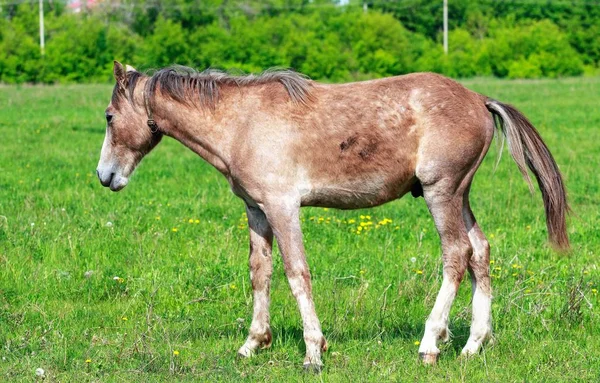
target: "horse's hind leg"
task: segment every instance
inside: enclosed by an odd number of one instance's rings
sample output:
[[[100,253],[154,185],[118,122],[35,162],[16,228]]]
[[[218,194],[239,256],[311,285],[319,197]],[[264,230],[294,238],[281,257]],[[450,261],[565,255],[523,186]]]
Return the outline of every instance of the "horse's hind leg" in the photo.
[[[424,186],[424,198],[433,217],[441,239],[443,258],[443,278],[442,285],[431,313],[426,322],[424,335],[419,347],[419,354],[425,363],[434,364],[440,352],[437,346],[437,341],[441,339],[447,340],[449,336],[448,323],[450,310],[472,253],[472,247],[466,229],[462,214],[463,202],[463,193],[457,189],[457,180],[442,179],[432,185]]]
[[[484,342],[490,338],[492,333],[491,316],[491,282],[489,272],[489,263],[490,249],[488,241],[477,223],[469,204],[468,195],[468,189],[464,196],[463,215],[469,239],[473,248],[473,254],[469,262],[469,270],[471,277],[473,295],[472,300],[473,309],[472,314],[472,321],[469,338],[466,345],[462,351],[462,355],[469,355],[476,354]]]
[[[248,338],[238,352],[240,356],[247,357],[252,356],[258,347],[265,348],[270,346],[272,340],[272,336],[269,323],[270,285],[272,270],[272,247],[273,235],[272,230],[263,212],[256,208],[247,207],[248,224],[250,235],[250,257],[249,262],[254,304],[253,316]]]

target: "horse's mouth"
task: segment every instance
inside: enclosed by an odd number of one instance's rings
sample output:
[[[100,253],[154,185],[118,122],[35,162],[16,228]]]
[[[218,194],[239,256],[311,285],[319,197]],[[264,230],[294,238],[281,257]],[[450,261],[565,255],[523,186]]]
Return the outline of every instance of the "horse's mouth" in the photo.
[[[118,182],[115,182],[113,178],[113,181],[110,185],[109,187],[111,191],[116,192],[117,192],[123,189],[127,184],[127,180],[122,178],[120,178]],[[124,181],[124,182],[122,181],[123,179]]]
[[[111,191],[116,192],[122,190],[128,183],[128,178],[119,175],[115,173],[111,173],[106,177],[102,177],[102,175],[97,171],[98,178],[103,187],[109,187]]]

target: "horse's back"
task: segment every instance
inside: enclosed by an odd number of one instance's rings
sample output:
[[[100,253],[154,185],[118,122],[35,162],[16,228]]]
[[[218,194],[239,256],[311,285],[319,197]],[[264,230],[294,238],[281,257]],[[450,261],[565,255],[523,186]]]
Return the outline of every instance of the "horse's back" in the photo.
[[[459,160],[471,162],[478,157],[487,140],[484,126],[489,117],[481,96],[471,91],[454,81],[439,75],[427,73],[421,73],[376,80],[338,85],[315,85],[314,104],[299,120],[301,140],[295,145],[296,161],[302,168],[302,173],[310,180],[311,190],[303,199],[304,204],[348,208],[378,205],[403,196],[418,183],[417,172],[420,163],[428,163],[433,158]]]

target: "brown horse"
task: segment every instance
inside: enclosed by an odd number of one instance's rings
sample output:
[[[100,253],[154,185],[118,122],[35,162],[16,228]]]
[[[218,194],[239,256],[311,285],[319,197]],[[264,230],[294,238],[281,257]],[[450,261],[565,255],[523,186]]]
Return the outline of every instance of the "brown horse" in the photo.
[[[442,243],[443,283],[427,322],[418,353],[426,363],[435,363],[439,352],[437,341],[449,339],[448,319],[451,306],[465,271],[469,270],[472,279],[473,307],[470,335],[462,354],[473,355],[491,335],[491,291],[489,271],[489,245],[470,208],[469,192],[473,176],[487,152],[496,127],[506,136],[511,154],[530,187],[529,168],[536,178],[543,197],[550,240],[556,247],[565,249],[569,247],[565,219],[568,208],[563,180],[554,159],[532,124],[516,108],[468,90],[453,80],[432,73],[420,73],[377,80],[336,85],[319,84],[291,71],[269,71],[257,76],[235,76],[213,71],[199,73],[184,67],[162,69],[149,77],[115,61],[114,72],[116,83],[110,104],[106,110],[107,128],[97,172],[101,183],[115,191],[122,189],[138,163],[165,135],[175,138],[210,163],[227,178],[233,192],[246,203],[250,237],[250,276],[253,290],[254,310],[248,338],[238,353],[249,357],[260,347],[269,347],[272,339],[269,321],[269,294],[272,265],[271,249],[274,234],[278,242],[288,280],[301,312],[306,348],[305,368],[318,370],[322,367],[321,354],[327,347],[313,301],[310,275],[305,256],[299,214],[300,206],[315,206],[349,209],[376,206],[401,197],[409,191],[415,196],[423,196],[435,222]]]

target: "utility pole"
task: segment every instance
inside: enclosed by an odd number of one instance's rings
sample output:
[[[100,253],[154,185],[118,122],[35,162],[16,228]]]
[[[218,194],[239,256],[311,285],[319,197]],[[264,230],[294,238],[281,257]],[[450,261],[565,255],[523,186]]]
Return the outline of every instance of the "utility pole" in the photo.
[[[443,46],[444,52],[447,56],[448,52],[448,4],[448,0],[443,0]]]
[[[43,4],[43,0],[39,0],[39,14],[40,34],[40,44],[41,54],[44,55],[45,53],[45,48],[44,27],[44,15]]]

